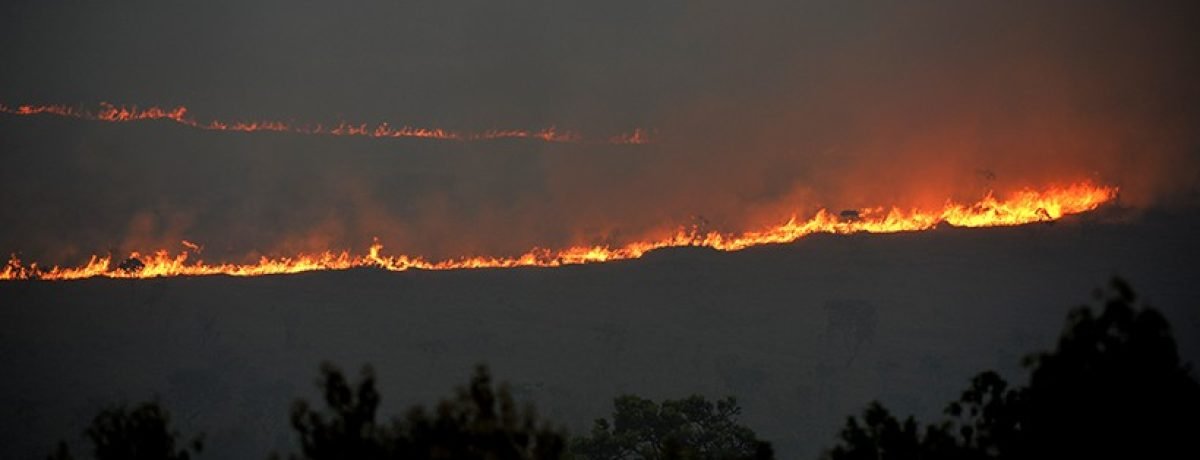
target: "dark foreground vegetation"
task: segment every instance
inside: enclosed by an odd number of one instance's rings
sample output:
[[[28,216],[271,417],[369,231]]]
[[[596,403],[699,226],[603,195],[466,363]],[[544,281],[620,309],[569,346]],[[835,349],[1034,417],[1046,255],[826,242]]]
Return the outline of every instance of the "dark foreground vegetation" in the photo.
[[[991,370],[976,375],[958,400],[945,407],[946,420],[922,426],[911,417],[899,421],[880,402],[871,403],[859,418],[850,417],[840,434],[840,443],[825,455],[832,460],[881,459],[945,459],[1200,458],[1200,446],[1193,438],[1200,433],[1200,386],[1180,359],[1166,320],[1155,310],[1138,304],[1134,291],[1123,281],[1114,279],[1098,314],[1083,306],[1072,311],[1054,350],[1028,356],[1024,363],[1030,375],[1026,386],[1012,386]]]
[[[849,417],[834,446],[823,454],[829,460],[1140,458],[1200,458],[1200,446],[1193,438],[1200,430],[1200,386],[1179,357],[1167,323],[1157,311],[1139,304],[1132,289],[1121,280],[1114,280],[1097,313],[1085,306],[1071,312],[1055,350],[1027,356],[1028,384],[1013,386],[992,370],[976,375],[958,400],[947,404],[944,420],[922,425],[912,417],[897,418],[879,402],[871,402],[860,416]],[[519,407],[504,385],[495,386],[485,366],[476,369],[468,384],[430,409],[416,406],[401,417],[382,420],[376,412],[381,400],[371,367],[363,367],[357,382],[350,382],[337,367],[322,365],[318,382],[325,407],[318,409],[303,399],[295,403],[289,417],[299,443],[296,452],[270,455],[275,458],[318,460],[347,459],[455,459],[724,460],[773,458],[772,446],[736,420],[741,410],[732,396],[712,402],[700,396],[656,402],[628,394],[615,399],[611,419],[597,419],[589,435],[570,439],[560,427],[538,417],[532,406]],[[169,413],[155,401],[131,407],[118,406],[103,410],[83,433],[92,445],[92,457],[101,460],[189,459],[202,453],[202,437],[187,437],[171,429]],[[61,460],[74,458],[64,442],[47,458]]]

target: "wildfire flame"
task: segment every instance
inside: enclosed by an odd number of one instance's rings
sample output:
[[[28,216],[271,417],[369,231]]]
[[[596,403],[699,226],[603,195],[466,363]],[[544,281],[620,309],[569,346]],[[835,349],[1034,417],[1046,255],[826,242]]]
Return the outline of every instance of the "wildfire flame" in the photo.
[[[196,129],[215,131],[256,132],[278,132],[309,135],[321,135],[378,138],[418,138],[449,141],[476,141],[506,139],[526,139],[557,143],[581,143],[586,141],[579,134],[550,127],[539,131],[515,130],[490,130],[479,132],[462,132],[439,128],[429,128],[406,126],[395,127],[386,122],[369,124],[341,122],[329,125],[317,124],[295,124],[279,121],[224,121],[218,120],[200,121],[189,116],[187,107],[180,106],[170,109],[155,107],[140,109],[135,106],[127,107],[102,102],[97,110],[89,110],[63,105],[20,105],[15,108],[0,104],[0,113],[21,116],[48,115],[87,120],[110,122],[128,122],[158,120],[165,120]],[[646,131],[639,128],[631,132],[610,137],[602,143],[615,144],[644,144],[649,142]]]
[[[615,136],[609,139],[609,143],[616,144],[644,144],[649,143],[650,137],[646,130],[640,128],[636,128],[631,132]]]
[[[94,256],[82,266],[43,268],[36,263],[24,264],[14,256],[0,272],[0,280],[68,280],[94,277],[131,278],[214,275],[253,276],[296,273],[319,270],[342,270],[360,267],[372,267],[393,271],[415,269],[438,270],[523,267],[527,266],[552,267],[639,258],[653,250],[670,247],[707,247],[722,251],[735,251],[758,245],[788,243],[812,234],[888,233],[927,230],[944,223],[959,227],[1009,226],[1053,221],[1067,215],[1091,211],[1116,197],[1118,188],[1080,183],[1062,187],[1052,187],[1041,191],[1025,189],[1000,199],[990,193],[974,204],[947,203],[940,209],[933,210],[872,208],[836,213],[823,209],[807,220],[789,219],[784,223],[765,230],[731,234],[683,229],[659,239],[632,242],[621,246],[578,246],[557,250],[536,248],[515,257],[469,257],[436,261],[405,255],[384,256],[382,246],[377,240],[363,255],[353,255],[348,252],[327,252],[276,258],[263,257],[255,263],[244,264],[192,262],[188,251],[173,255],[164,249],[148,254],[133,253],[121,262],[110,256]],[[187,241],[186,246],[197,252],[199,247]]]

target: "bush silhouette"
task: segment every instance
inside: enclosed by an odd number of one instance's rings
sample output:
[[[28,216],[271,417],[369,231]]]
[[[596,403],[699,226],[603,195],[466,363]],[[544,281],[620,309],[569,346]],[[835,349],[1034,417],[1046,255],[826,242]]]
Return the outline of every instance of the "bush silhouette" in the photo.
[[[299,400],[294,403],[290,416],[291,424],[298,434],[300,439],[302,458],[317,459],[352,458],[385,458],[386,433],[376,423],[376,410],[381,398],[375,388],[375,381],[372,369],[365,366],[361,372],[361,381],[353,388],[338,369],[329,364],[322,364],[320,385],[329,414],[323,414],[312,410],[306,401]]]
[[[1166,320],[1154,309],[1138,305],[1133,290],[1122,280],[1114,279],[1099,316],[1084,306],[1069,313],[1067,326],[1053,351],[1032,355],[1024,361],[1031,374],[1028,386],[1012,388],[996,372],[986,371],[973,378],[970,387],[945,410],[949,419],[920,431],[911,416],[901,423],[877,402],[869,405],[860,420],[851,416],[840,434],[841,443],[825,453],[828,459],[929,459],[942,458],[993,459],[1130,458],[1200,458],[1200,449],[1190,437],[1200,432],[1200,387],[1186,365],[1182,365]]]
[[[320,382],[328,412],[316,412],[306,401],[296,401],[290,419],[301,441],[301,453],[289,458],[318,460],[339,459],[474,459],[505,460],[562,458],[567,444],[563,435],[537,419],[531,406],[519,411],[507,389],[494,387],[486,367],[478,366],[467,387],[459,389],[454,398],[441,401],[432,413],[419,406],[412,408],[405,417],[381,424],[376,421],[376,410],[380,401],[371,367],[365,367],[357,384],[351,385],[337,368],[327,364],[322,366]]]
[[[773,459],[773,453],[769,443],[759,440],[753,431],[737,422],[736,417],[741,410],[733,396],[718,400],[715,404],[698,395],[679,400],[666,400],[659,404],[633,395],[626,395],[614,399],[613,423],[603,419],[596,420],[590,436],[574,439],[571,453],[592,460],[643,459],[647,460],[670,459]]]
[[[1029,387],[1020,394],[1022,414],[1018,449],[1013,453],[1050,457],[1119,456],[1127,458],[1172,458],[1191,451],[1187,458],[1200,458],[1200,450],[1191,438],[1200,432],[1200,387],[1190,374],[1190,368],[1180,365],[1177,349],[1166,321],[1158,312],[1148,308],[1134,309],[1136,296],[1126,283],[1114,279],[1112,296],[1099,316],[1084,308],[1075,310],[1068,319],[1069,327],[1060,339],[1055,351],[1030,357],[1027,361],[1032,370]]]
[[[193,453],[199,453],[202,449],[202,437],[198,436],[189,442],[183,448],[178,447],[181,435],[170,428],[169,413],[156,402],[144,402],[130,409],[120,406],[105,409],[96,416],[85,432],[86,437],[92,442],[94,458],[98,460],[188,460]],[[73,458],[65,442],[61,442],[54,453],[47,457],[52,460],[65,460]]]

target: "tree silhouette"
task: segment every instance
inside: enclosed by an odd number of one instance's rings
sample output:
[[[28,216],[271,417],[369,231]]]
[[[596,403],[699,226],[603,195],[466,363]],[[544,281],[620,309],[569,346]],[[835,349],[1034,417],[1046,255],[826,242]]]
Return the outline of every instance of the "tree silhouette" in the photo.
[[[376,423],[376,410],[381,398],[376,390],[373,370],[369,367],[364,367],[361,372],[361,381],[353,389],[339,370],[327,362],[320,367],[321,377],[319,383],[330,415],[313,411],[305,400],[299,400],[294,403],[290,416],[291,424],[299,435],[302,456],[291,458],[325,459],[358,458],[364,459],[385,458],[386,435]]]
[[[612,424],[603,418],[596,420],[590,436],[573,440],[572,453],[591,460],[643,459],[647,460],[670,459],[773,459],[773,452],[769,443],[759,440],[753,431],[736,421],[741,410],[732,396],[713,403],[698,395],[679,400],[665,400],[660,404],[632,395],[615,398]]]
[[[1200,448],[1191,438],[1200,431],[1200,384],[1191,376],[1189,366],[1182,365],[1166,320],[1155,310],[1139,305],[1132,289],[1123,281],[1115,278],[1098,317],[1086,305],[1069,313],[1066,327],[1054,350],[1029,356],[1024,363],[1031,373],[1028,387],[1011,388],[997,373],[989,371],[977,375],[958,400],[947,407],[948,420],[927,427],[922,435],[911,417],[901,423],[878,403],[871,403],[861,421],[851,416],[840,435],[841,443],[825,453],[828,459],[923,459],[946,458],[991,459],[1132,458],[1199,458]]]
[[[194,452],[198,454],[202,449],[202,436],[198,436],[181,448],[178,447],[180,434],[170,428],[169,413],[156,402],[144,402],[130,410],[123,406],[112,407],[104,410],[97,415],[84,433],[93,445],[93,457],[98,460],[188,460]],[[60,442],[55,452],[47,458],[53,460],[65,460],[73,458],[65,442]]]
[[[321,386],[329,413],[317,413],[303,400],[296,402],[290,418],[301,440],[301,454],[290,458],[315,460],[344,459],[486,459],[492,460],[555,459],[563,457],[566,443],[563,435],[537,419],[531,406],[520,412],[506,388],[494,389],[487,369],[482,366],[477,368],[468,386],[458,390],[454,398],[441,401],[432,414],[419,406],[412,408],[405,417],[383,425],[376,422],[376,412],[380,399],[374,385],[374,375],[369,367],[363,368],[361,382],[352,386],[334,366],[322,365]]]
[[[835,447],[825,455],[829,458],[843,460],[896,460],[919,459],[923,460],[968,458],[949,432],[949,428],[945,424],[926,427],[923,435],[916,421],[911,416],[902,421],[897,419],[880,402],[871,402],[863,412],[861,421],[854,417],[849,417],[845,426],[839,434],[843,444]]]
[[[1157,311],[1147,308],[1135,309],[1136,295],[1124,281],[1113,280],[1112,293],[1099,317],[1086,308],[1077,309],[1069,316],[1067,329],[1059,340],[1055,351],[1032,356],[1026,362],[1032,369],[1029,387],[1022,394],[1022,413],[1018,455],[1064,458],[1068,457],[1180,458],[1200,458],[1200,451],[1192,438],[1200,431],[1200,385],[1193,379],[1187,366],[1182,366],[1167,322]]]
[[[963,392],[958,401],[950,403],[944,413],[954,418],[938,427],[946,437],[941,438],[942,451],[952,450],[960,458],[995,458],[1004,453],[1014,452],[1019,440],[1020,430],[1024,421],[1022,390],[1010,388],[1008,383],[995,371],[985,371],[974,377],[969,388]]]

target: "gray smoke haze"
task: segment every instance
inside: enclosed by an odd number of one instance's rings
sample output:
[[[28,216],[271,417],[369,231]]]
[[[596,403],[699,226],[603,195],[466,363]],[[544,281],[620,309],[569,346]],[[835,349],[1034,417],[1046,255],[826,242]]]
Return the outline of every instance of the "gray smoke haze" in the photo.
[[[468,143],[202,132],[158,121],[123,125],[49,118],[0,116],[1,250],[48,262],[73,263],[93,252],[179,248],[181,238],[204,243],[207,259],[234,259],[299,250],[362,249],[376,236],[391,250],[435,256],[518,253],[534,246],[622,241],[691,223],[728,231],[756,228],[822,207],[913,206],[976,198],[985,191],[1087,180],[1121,186],[1123,203],[1139,207],[1194,205],[1200,192],[1200,35],[1196,2],[944,2],[856,4],[845,2],[598,2],[589,6],[563,2],[252,2],[123,2],[118,5],[28,1],[0,5],[0,103],[184,105],[201,118],[376,122],[466,130],[561,127],[599,138],[640,127],[654,130],[653,145],[565,145],[518,141]]]

